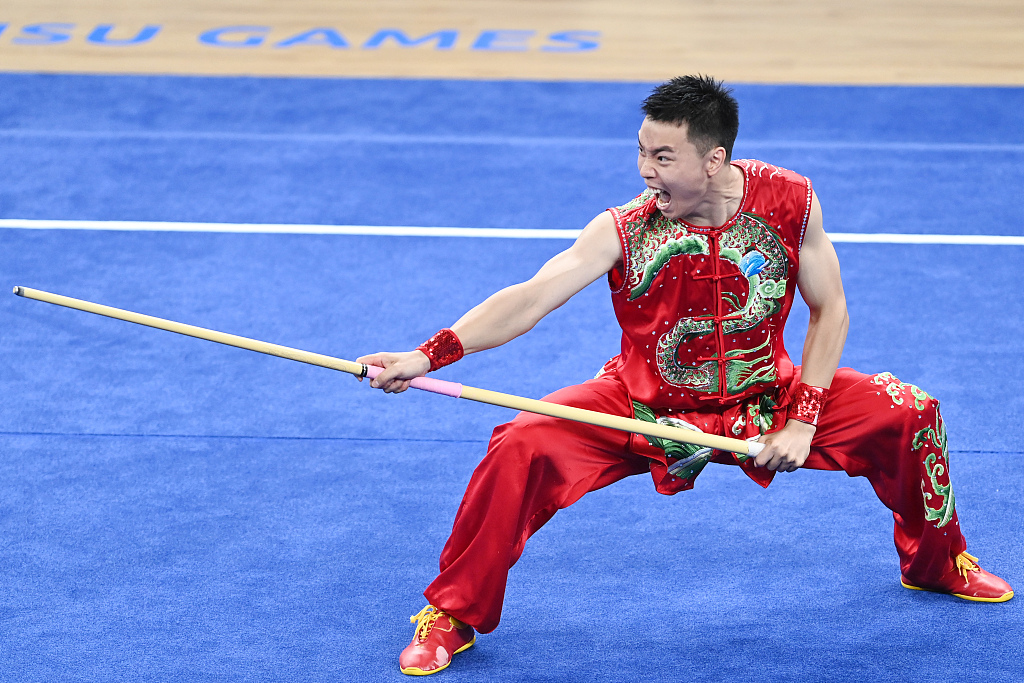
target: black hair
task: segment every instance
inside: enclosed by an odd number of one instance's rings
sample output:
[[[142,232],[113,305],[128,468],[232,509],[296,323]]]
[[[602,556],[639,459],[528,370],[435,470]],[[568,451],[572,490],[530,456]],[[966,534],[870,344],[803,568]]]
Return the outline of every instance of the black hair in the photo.
[[[732,156],[732,150],[738,130],[739,122],[738,104],[731,94],[731,89],[709,76],[696,75],[676,77],[656,87],[641,105],[646,117],[654,121],[679,125],[687,123],[687,137],[701,155],[707,154],[711,149],[720,146],[726,150],[728,161]]]

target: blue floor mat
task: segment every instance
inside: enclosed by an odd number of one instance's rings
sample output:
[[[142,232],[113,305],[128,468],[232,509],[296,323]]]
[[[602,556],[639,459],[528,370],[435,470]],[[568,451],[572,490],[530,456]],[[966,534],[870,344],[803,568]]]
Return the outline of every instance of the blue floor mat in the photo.
[[[511,417],[510,411],[415,392],[387,397],[336,373],[27,301],[0,295],[0,568],[6,589],[0,596],[0,679],[104,681],[399,680],[396,664],[464,488],[494,425]],[[614,84],[2,75],[0,217],[574,228],[639,191],[632,141],[647,84]],[[762,492],[733,468],[715,467],[690,492],[666,499],[640,476],[588,496],[535,535],[511,576],[504,622],[441,675],[460,680],[930,681],[934,678],[1021,681],[1021,604],[981,605],[901,589],[889,515],[864,482],[838,473],[794,472]],[[0,284],[28,286],[341,357],[413,346],[502,286],[525,279],[568,242],[540,240],[83,232],[0,229]],[[1024,354],[1024,307],[1017,291],[1022,248],[838,244],[852,321],[843,363],[868,372],[888,370],[943,400],[959,508],[971,551],[1012,583],[1021,583],[1023,457],[1016,429],[1024,412],[1015,372]],[[827,230],[1024,235],[1014,212],[1024,141],[1017,117],[1024,90],[991,88],[873,88],[739,85],[744,127],[736,154],[760,156],[812,176],[825,208]],[[440,371],[439,377],[534,397],[590,377],[619,346],[607,288],[598,281],[519,340]],[[786,339],[798,358],[807,309],[796,307]]]
[[[221,681],[226,680],[399,680],[395,658],[412,634],[406,617],[418,610],[464,486],[484,444],[396,440],[15,436],[2,436],[3,607],[5,680]],[[837,473],[797,472],[761,491],[733,467],[709,468],[694,491],[669,498],[655,494],[647,477],[636,477],[588,496],[540,530],[512,574],[502,626],[458,658],[450,674],[465,681],[574,680],[929,681],[937,660],[950,678],[1019,681],[1021,604],[985,605],[900,588],[889,513],[875,500],[866,482]],[[1024,482],[1024,459],[1013,455],[977,455],[953,461],[963,525],[974,552],[1012,581],[1021,582],[1019,530],[1024,519],[1015,498]]]

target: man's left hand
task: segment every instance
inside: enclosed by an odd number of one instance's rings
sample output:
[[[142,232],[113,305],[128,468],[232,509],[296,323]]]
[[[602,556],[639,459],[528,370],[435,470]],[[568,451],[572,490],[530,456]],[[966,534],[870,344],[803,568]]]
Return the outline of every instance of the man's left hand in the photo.
[[[770,471],[791,472],[801,467],[809,455],[811,442],[816,430],[816,426],[796,420],[788,420],[786,425],[780,431],[762,436],[759,441],[765,444],[765,448],[756,457],[754,461],[756,466],[765,467]]]

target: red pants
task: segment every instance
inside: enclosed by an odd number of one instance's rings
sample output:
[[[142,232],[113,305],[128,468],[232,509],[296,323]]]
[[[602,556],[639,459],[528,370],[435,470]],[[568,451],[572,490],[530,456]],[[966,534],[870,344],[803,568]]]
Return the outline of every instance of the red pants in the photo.
[[[496,427],[486,455],[473,474],[440,559],[440,574],[423,593],[431,603],[487,634],[499,624],[508,571],[520,557],[527,539],[556,513],[588,493],[626,477],[651,470],[658,489],[669,494],[686,487],[665,472],[665,455],[641,437],[614,430],[521,412],[512,422]],[[865,476],[895,518],[895,541],[904,578],[917,585],[932,583],[955,566],[954,558],[967,548],[954,510],[943,427],[937,401],[912,385],[901,383],[889,374],[867,375],[842,367],[836,374],[804,468],[845,471],[851,476]],[[616,375],[608,375],[552,393],[546,400],[617,415],[634,416],[632,403],[624,385]],[[677,414],[707,432],[735,435],[738,410]],[[785,423],[784,409],[776,417],[775,430]],[[764,469],[750,474],[764,480]],[[730,461],[719,455],[717,462]]]

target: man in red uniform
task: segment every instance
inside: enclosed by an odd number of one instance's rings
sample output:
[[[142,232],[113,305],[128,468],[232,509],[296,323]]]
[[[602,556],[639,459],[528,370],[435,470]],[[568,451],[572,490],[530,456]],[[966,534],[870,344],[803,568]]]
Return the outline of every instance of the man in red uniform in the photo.
[[[763,442],[766,448],[753,460],[742,462],[730,454],[527,413],[495,429],[487,454],[474,473],[441,556],[440,573],[424,593],[430,604],[411,619],[418,624],[412,642],[399,657],[402,672],[419,675],[437,672],[499,622],[508,572],[522,553],[526,540],[556,513],[588,493],[630,475],[651,472],[657,490],[668,495],[690,488],[708,461],[739,465],[755,481],[766,487],[776,473],[804,468],[836,470],[867,477],[881,501],[893,511],[902,583],[907,588],[940,592],[975,601],[1002,602],[1014,596],[1010,585],[977,565],[960,531],[948,469],[946,434],[936,399],[887,373],[868,375],[838,366],[849,322],[837,256],[824,231],[821,210],[808,178],[759,161],[730,159],[738,127],[738,105],[721,83],[705,77],[680,77],[657,87],[642,105],[646,115],[639,132],[638,168],[647,188],[640,196],[593,219],[570,248],[549,260],[531,280],[499,291],[413,352],[366,355],[358,361],[386,368],[372,383],[387,392],[404,392],[410,380],[471,353],[498,346],[530,330],[541,318],[601,276],[608,277],[616,316],[622,328],[622,349],[593,380],[552,393],[545,401]],[[783,329],[797,288],[811,311],[801,367],[793,366],[783,344]]]

